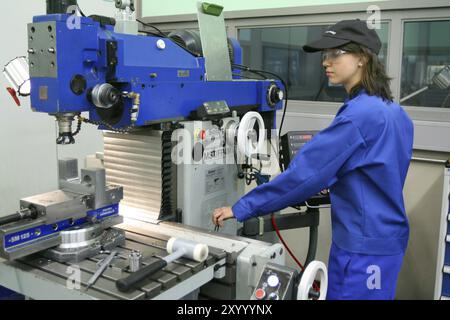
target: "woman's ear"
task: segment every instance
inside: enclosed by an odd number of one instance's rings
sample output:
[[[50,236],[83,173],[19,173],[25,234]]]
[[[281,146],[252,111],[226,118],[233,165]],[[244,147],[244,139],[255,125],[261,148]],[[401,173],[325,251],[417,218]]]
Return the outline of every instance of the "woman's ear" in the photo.
[[[362,67],[364,65],[368,63],[368,59],[367,57],[363,55],[364,56],[360,56],[360,59],[358,63],[358,67]]]

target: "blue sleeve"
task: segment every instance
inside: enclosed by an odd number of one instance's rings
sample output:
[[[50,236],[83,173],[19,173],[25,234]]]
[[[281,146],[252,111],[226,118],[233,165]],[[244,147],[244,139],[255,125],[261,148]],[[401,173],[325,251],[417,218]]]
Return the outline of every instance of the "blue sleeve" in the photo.
[[[366,144],[359,129],[347,118],[343,116],[337,116],[330,126],[318,134],[308,143],[304,146],[291,162],[287,170],[268,183],[258,186],[241,198],[231,209],[238,221],[242,222],[251,218],[269,214],[302,202],[321,191],[331,186],[336,182],[338,173],[340,169],[352,155],[360,149],[364,148]]]

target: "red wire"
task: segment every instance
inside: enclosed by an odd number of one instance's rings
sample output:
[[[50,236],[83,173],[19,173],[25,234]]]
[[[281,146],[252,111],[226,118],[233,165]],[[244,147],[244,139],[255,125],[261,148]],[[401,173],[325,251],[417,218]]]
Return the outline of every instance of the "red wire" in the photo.
[[[289,254],[294,260],[301,269],[303,273],[305,269],[305,268],[299,260],[298,260],[289,247],[282,236],[278,227],[276,223],[275,216],[276,215],[272,215],[272,224],[278,237],[282,243],[284,247],[285,247]],[[313,282],[313,287],[315,291],[319,292],[321,290],[320,289],[316,283],[317,282]]]

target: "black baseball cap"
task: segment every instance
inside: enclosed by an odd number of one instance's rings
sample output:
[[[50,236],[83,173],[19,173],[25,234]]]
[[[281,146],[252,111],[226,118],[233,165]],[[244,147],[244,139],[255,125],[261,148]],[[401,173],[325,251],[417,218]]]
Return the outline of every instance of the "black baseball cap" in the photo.
[[[378,55],[382,45],[380,40],[375,30],[369,28],[366,22],[358,19],[354,20],[343,20],[330,27],[322,34],[322,38],[307,45],[303,46],[303,50],[307,52],[315,52],[327,49],[336,48],[352,42],[365,46]]]

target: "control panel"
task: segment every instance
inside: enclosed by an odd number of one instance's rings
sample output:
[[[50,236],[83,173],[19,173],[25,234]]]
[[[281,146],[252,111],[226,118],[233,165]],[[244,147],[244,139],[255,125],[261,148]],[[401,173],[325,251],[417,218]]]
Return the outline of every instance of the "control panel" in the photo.
[[[211,102],[206,102],[201,106],[192,114],[191,113],[191,118],[200,120],[213,119],[217,117],[222,117],[230,113],[231,111],[229,107],[228,106],[226,101],[209,101]]]
[[[281,137],[280,154],[280,161],[284,171],[286,170],[292,160],[305,144],[311,141],[315,135],[319,133],[319,131],[291,131]],[[330,199],[328,191],[324,191],[312,197],[312,198],[307,201],[309,205],[313,206],[326,205],[330,204]]]
[[[296,270],[284,266],[268,263],[263,271],[256,287],[252,295],[251,300],[290,300],[294,298],[293,292],[294,288],[295,280],[298,274]]]

